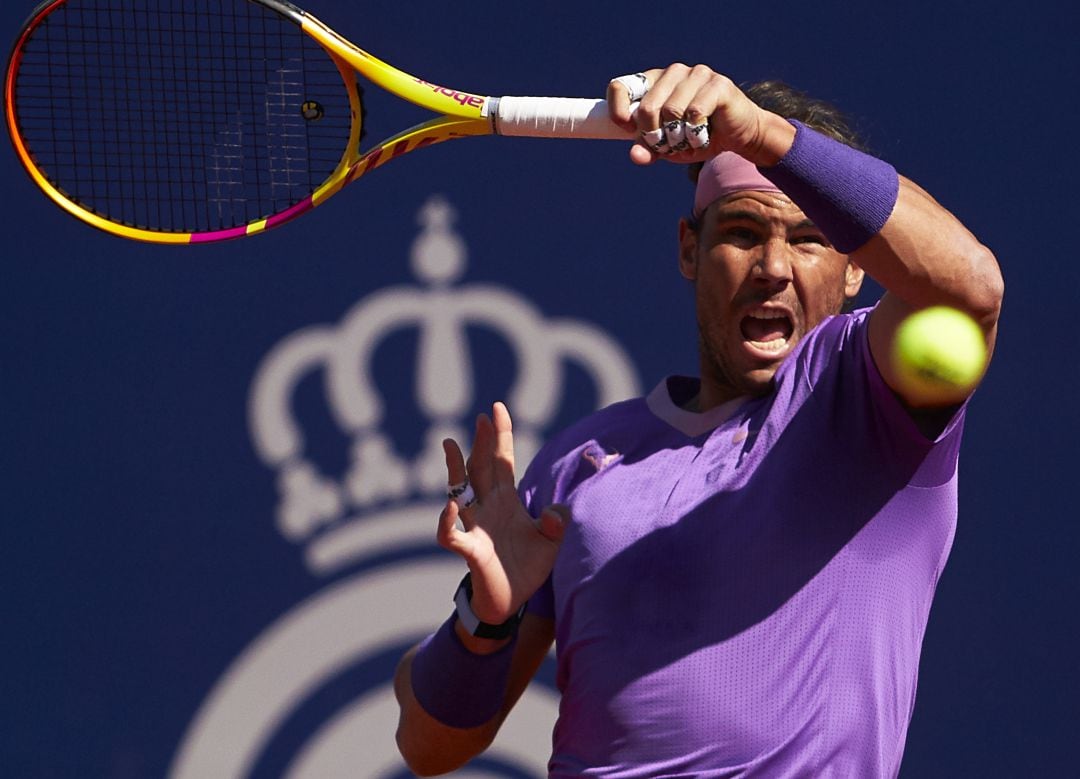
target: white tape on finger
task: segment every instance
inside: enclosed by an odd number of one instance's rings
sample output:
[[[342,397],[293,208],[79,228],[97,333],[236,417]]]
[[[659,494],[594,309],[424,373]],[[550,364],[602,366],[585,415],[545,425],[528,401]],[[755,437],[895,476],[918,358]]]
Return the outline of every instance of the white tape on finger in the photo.
[[[669,149],[664,128],[658,128],[654,130],[642,132],[641,137],[643,143],[651,150],[655,153],[660,154],[666,153]]]
[[[710,139],[707,121],[697,125],[686,125],[686,140],[691,148],[698,149],[705,148],[709,146]]]
[[[476,496],[471,484],[466,483],[463,490],[455,499],[459,506],[463,509],[473,506],[476,502]]]
[[[665,136],[671,152],[677,152],[688,148],[688,143],[685,138],[686,132],[686,127],[683,121],[679,120],[672,120],[664,124]]]
[[[628,91],[630,101],[635,102],[639,101],[648,93],[650,86],[647,78],[642,72],[633,74],[616,77],[611,81],[622,84]]]
[[[449,486],[447,492],[448,499],[453,500],[463,509],[471,506],[476,503],[476,495],[470,483],[467,480],[463,482]]]

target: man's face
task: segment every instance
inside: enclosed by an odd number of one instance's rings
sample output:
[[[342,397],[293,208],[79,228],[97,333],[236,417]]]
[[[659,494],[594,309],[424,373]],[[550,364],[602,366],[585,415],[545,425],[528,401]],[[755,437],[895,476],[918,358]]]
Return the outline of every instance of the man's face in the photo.
[[[695,283],[696,309],[702,349],[702,380],[711,383],[725,399],[742,395],[761,395],[768,391],[777,368],[803,336],[826,317],[839,312],[846,297],[856,295],[864,274],[831,246],[820,230],[786,197],[776,193],[750,191],[737,193],[708,207],[695,234],[684,222],[681,228],[680,272]]]

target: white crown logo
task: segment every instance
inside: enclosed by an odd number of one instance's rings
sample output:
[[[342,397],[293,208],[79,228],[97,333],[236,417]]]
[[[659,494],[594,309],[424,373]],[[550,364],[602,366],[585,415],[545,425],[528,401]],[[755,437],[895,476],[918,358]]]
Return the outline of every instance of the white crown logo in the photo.
[[[465,327],[483,327],[499,335],[517,358],[517,372],[505,399],[514,417],[516,461],[527,464],[541,444],[542,433],[556,416],[563,393],[565,365],[571,363],[583,369],[595,386],[598,407],[638,394],[638,385],[632,365],[618,343],[595,327],[577,320],[546,319],[533,303],[504,287],[483,284],[455,285],[465,271],[467,247],[452,227],[456,212],[442,198],[432,197],[418,212],[422,230],[411,247],[412,271],[426,287],[397,286],[382,289],[361,300],[336,326],[311,326],[286,337],[263,360],[254,379],[249,405],[249,422],[256,451],[265,464],[277,470],[280,499],[276,517],[279,530],[290,541],[305,544],[305,559],[313,573],[328,574],[366,554],[419,543],[434,543],[435,520],[444,498],[446,479],[441,440],[452,436],[465,445],[469,439],[464,419],[474,402],[473,369]],[[389,434],[384,401],[371,380],[371,357],[390,332],[412,327],[419,333],[416,366],[415,403],[429,421],[420,453],[411,460],[399,455]],[[293,395],[302,378],[321,371],[327,405],[336,424],[350,440],[350,464],[339,480],[323,474],[305,453],[305,441],[292,412]]]

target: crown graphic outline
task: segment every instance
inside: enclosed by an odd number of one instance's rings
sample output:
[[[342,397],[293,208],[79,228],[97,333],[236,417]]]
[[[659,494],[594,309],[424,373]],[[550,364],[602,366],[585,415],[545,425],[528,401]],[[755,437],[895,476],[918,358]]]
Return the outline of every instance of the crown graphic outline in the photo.
[[[456,212],[442,197],[432,196],[419,211],[420,231],[409,252],[413,273],[425,286],[392,286],[375,291],[356,303],[336,325],[311,325],[287,336],[262,359],[253,380],[248,403],[249,426],[255,451],[262,462],[277,472],[277,528],[287,540],[304,545],[308,569],[323,576],[365,556],[405,545],[434,544],[434,520],[443,504],[446,480],[441,441],[448,437],[466,441],[463,418],[474,401],[473,368],[465,328],[480,327],[496,333],[517,357],[517,371],[505,398],[515,420],[516,461],[527,464],[542,444],[542,433],[559,412],[567,364],[580,367],[594,386],[598,408],[639,393],[636,371],[618,341],[590,323],[570,318],[546,318],[536,305],[508,288],[485,283],[457,284],[466,267],[467,246],[453,227]],[[418,330],[415,395],[417,406],[429,422],[418,456],[409,459],[397,452],[387,426],[386,404],[373,383],[371,365],[376,347],[391,333],[405,328]],[[339,479],[322,473],[306,453],[306,439],[292,410],[293,395],[302,378],[321,372],[326,405],[335,424],[350,439],[349,466]]]

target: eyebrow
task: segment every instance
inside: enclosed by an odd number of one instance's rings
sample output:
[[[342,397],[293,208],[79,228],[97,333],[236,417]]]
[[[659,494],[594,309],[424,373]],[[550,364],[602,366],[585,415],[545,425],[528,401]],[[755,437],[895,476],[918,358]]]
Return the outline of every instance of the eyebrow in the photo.
[[[769,221],[756,212],[745,210],[725,210],[721,209],[716,212],[716,222],[743,220],[751,221],[761,225],[766,225]]]
[[[763,226],[766,226],[770,221],[757,212],[742,209],[732,210],[719,209],[716,214],[715,222],[747,220]],[[791,230],[797,230],[810,228],[815,229],[820,229],[811,219],[807,218],[790,227]]]

